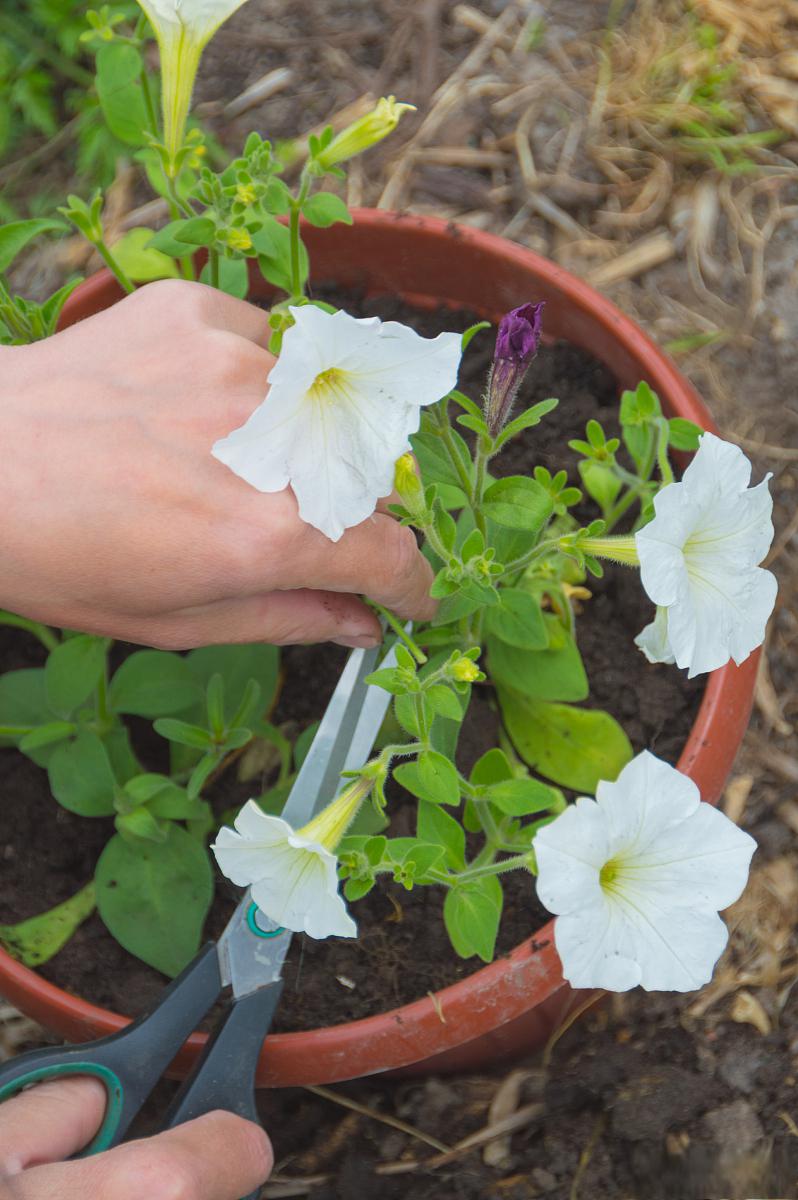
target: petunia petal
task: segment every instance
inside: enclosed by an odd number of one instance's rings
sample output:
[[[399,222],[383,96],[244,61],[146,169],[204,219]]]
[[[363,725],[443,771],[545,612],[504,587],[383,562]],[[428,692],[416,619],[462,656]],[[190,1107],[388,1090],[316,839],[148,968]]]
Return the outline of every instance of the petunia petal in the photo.
[[[699,789],[691,779],[649,752],[643,751],[626,764],[614,782],[600,781],[597,788],[597,804],[606,822],[608,851],[607,857],[611,858],[620,853],[638,858],[675,826],[681,828],[697,811],[701,803]]]
[[[634,948],[629,948],[626,927],[616,910],[602,895],[599,903],[589,909],[556,917],[554,930],[555,944],[561,961],[564,977],[574,988],[600,988],[620,992],[628,990],[640,983],[642,971],[634,956]]]
[[[582,797],[569,807],[552,822],[539,830],[533,843],[538,869],[537,891],[541,901],[550,912],[563,913],[596,903],[602,895],[599,883],[599,873],[608,856],[607,820],[594,800]]]
[[[668,636],[668,608],[658,605],[655,620],[645,627],[635,639],[635,643],[642,651],[650,663],[674,664],[675,660]]]
[[[421,407],[438,400],[455,386],[461,350],[460,335],[446,333],[429,340],[394,322],[383,323],[377,318],[356,319],[341,311],[331,315],[311,305],[291,308],[295,323],[285,334],[280,358],[269,374],[270,394],[244,425],[216,443],[211,453],[254,487],[266,492],[281,490],[290,484],[296,497],[301,518],[335,541],[374,512],[378,500],[392,492],[395,460],[409,448],[409,435],[418,429]]]

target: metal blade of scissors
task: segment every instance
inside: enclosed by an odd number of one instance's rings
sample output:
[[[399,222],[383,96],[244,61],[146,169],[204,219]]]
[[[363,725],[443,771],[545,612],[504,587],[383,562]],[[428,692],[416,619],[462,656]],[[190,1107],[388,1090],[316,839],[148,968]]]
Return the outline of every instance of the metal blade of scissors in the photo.
[[[290,793],[282,815],[294,829],[305,823],[336,795],[342,771],[356,769],[364,764],[370,753],[391,699],[383,689],[366,685],[363,680],[375,667],[379,650],[354,652],[350,657],[323,717],[313,742]],[[234,996],[240,998],[278,980],[293,934],[279,926],[258,909],[248,888],[217,943],[223,983],[232,985]],[[391,650],[382,663],[386,668],[396,664],[395,651]]]

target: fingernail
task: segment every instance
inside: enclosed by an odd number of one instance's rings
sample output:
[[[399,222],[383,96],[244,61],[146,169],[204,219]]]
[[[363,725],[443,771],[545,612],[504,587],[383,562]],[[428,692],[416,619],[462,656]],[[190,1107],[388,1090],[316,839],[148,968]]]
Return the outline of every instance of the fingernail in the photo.
[[[342,636],[332,639],[334,644],[349,648],[359,648],[368,649],[373,648],[380,644],[381,639],[377,635],[371,634],[362,634],[358,635]]]

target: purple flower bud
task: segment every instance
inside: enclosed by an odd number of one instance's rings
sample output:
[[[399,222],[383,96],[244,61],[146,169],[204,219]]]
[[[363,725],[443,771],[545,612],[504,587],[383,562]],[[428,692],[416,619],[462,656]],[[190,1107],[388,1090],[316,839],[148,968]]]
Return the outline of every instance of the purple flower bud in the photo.
[[[507,422],[518,391],[528,369],[538,350],[541,335],[543,302],[525,304],[509,312],[499,323],[493,362],[490,372],[485,409],[485,414],[491,436],[495,438]]]

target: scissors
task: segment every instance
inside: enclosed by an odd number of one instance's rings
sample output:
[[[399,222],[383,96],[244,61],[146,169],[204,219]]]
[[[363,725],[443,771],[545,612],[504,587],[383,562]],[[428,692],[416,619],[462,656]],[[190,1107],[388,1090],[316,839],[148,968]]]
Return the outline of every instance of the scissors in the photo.
[[[81,1045],[45,1048],[24,1053],[0,1069],[0,1103],[31,1084],[61,1076],[92,1075],[106,1087],[107,1101],[103,1124],[82,1155],[94,1154],[120,1144],[156,1083],[186,1040],[228,985],[233,995],[194,1069],[177,1092],[160,1127],[168,1130],[218,1108],[257,1122],[255,1075],[259,1054],[274,1017],[283,986],[281,971],[293,935],[256,907],[248,888],[217,942],[209,942],[166,989],[156,1007],[115,1034]],[[358,769],[368,758],[390,701],[389,693],[363,682],[376,665],[379,649],[351,653],[281,815],[294,828],[300,827],[335,796],[342,772]],[[385,658],[385,666],[396,665],[393,649]]]

